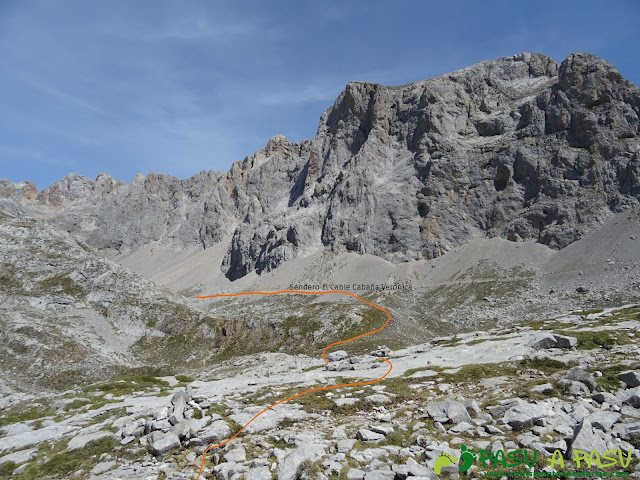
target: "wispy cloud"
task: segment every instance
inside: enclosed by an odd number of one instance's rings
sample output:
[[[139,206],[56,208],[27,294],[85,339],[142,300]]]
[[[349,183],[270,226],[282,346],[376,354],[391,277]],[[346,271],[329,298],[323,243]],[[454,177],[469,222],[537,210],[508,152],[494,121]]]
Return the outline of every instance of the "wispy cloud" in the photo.
[[[325,85],[319,84],[313,84],[300,87],[293,85],[288,88],[267,91],[258,94],[257,99],[257,104],[265,106],[274,106],[291,105],[324,101],[333,101],[344,87],[344,84]]]

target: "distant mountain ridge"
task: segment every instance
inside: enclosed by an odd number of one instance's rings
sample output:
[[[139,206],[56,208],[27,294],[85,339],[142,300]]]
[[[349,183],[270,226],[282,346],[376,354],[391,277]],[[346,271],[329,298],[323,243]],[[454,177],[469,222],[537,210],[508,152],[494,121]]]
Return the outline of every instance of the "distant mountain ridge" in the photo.
[[[359,82],[349,83],[332,106],[322,114],[315,138],[294,144],[281,135],[273,136],[262,151],[233,164],[229,172],[202,172],[184,181],[162,174],[138,175],[129,185],[101,173],[95,181],[73,173],[40,193],[32,184],[0,181],[0,208],[12,214],[41,217],[99,249],[133,250],[156,241],[176,250],[197,245],[206,248],[226,241],[227,254],[219,266],[230,280],[275,269],[287,261],[325,249],[372,254],[393,262],[435,258],[478,237],[501,237],[516,241],[532,239],[560,250],[583,236],[614,213],[636,206],[640,198],[640,91],[607,61],[587,53],[570,54],[560,65],[542,54],[524,54],[482,62],[458,71],[404,86],[391,87]]]

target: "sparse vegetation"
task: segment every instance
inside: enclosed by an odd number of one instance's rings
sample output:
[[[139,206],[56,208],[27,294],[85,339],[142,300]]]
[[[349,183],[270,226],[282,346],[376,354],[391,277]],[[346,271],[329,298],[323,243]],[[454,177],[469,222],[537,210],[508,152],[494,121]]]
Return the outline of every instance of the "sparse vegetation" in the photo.
[[[56,275],[39,282],[39,286],[44,292],[51,293],[65,294],[74,297],[79,297],[84,294],[84,290],[67,275]]]
[[[577,349],[589,350],[599,348],[610,349],[616,345],[630,344],[630,341],[624,332],[614,331],[602,330],[600,331],[576,331],[566,332],[560,331],[559,334],[574,336],[578,340]]]
[[[51,475],[61,476],[68,479],[73,473],[80,470],[87,471],[96,463],[98,463],[98,458],[101,454],[106,453],[117,454],[116,448],[120,446],[118,441],[112,437],[105,437],[100,439],[91,441],[86,444],[84,448],[66,451],[66,440],[53,445],[47,444],[41,444],[42,448],[40,453],[45,454],[39,456],[37,461],[31,462],[23,472],[13,477],[17,480],[34,480],[44,478]]]
[[[305,459],[299,466],[296,473],[296,480],[316,480],[321,470],[319,462],[313,462],[309,459]]]
[[[0,417],[0,427],[6,426],[14,423],[23,422],[31,420],[35,420],[47,417],[56,417],[56,411],[44,406],[33,406],[26,409],[22,406],[19,405],[10,409],[4,411],[4,412]]]
[[[591,310],[575,311],[570,313],[569,315],[578,316],[586,316],[590,314],[597,314],[601,313],[605,310],[603,309],[589,309]]]

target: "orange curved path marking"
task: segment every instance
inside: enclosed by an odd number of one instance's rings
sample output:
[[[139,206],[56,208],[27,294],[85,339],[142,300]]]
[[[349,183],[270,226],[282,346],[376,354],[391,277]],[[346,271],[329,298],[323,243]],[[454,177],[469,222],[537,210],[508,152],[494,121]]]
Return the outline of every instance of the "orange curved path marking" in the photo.
[[[326,350],[333,346],[349,342],[378,332],[384,329],[390,321],[391,317],[390,313],[381,307],[365,300],[358,296],[348,292],[336,290],[332,291],[320,291],[320,292],[296,290],[284,290],[275,292],[248,292],[232,294],[223,294],[194,297],[201,299],[220,297],[231,297],[247,295],[276,295],[286,293],[293,293],[313,295],[320,295],[336,293],[347,295],[386,313],[388,318],[382,327],[377,329],[348,339],[332,343],[323,349],[322,356],[326,364],[329,364],[325,356]],[[370,385],[378,382],[385,378],[391,371],[393,367],[390,361],[382,357],[378,358],[389,364],[389,369],[383,376],[375,380],[368,382],[349,383],[313,388],[277,402],[267,407],[258,413],[241,428],[238,432],[228,439],[221,443],[209,447],[203,452],[201,465],[198,475],[195,480],[199,479],[202,473],[206,457],[208,451],[226,444],[238,436],[250,424],[258,417],[270,409],[278,405],[311,392],[342,387],[355,386]]]

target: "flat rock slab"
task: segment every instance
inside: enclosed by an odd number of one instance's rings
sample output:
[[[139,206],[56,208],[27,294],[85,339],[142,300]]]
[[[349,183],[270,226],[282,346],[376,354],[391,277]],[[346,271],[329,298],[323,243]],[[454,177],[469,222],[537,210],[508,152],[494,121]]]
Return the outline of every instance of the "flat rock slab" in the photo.
[[[505,412],[502,418],[503,423],[510,425],[515,431],[518,431],[531,426],[540,419],[557,416],[556,414],[550,405],[542,404],[523,404],[512,407]]]
[[[367,442],[375,442],[383,440],[385,438],[385,434],[377,433],[367,429],[361,429],[357,431],[356,436],[357,439]]]
[[[227,423],[223,420],[217,420],[207,427],[201,431],[197,433],[198,438],[200,438],[203,443],[210,443],[219,441],[224,440],[230,436],[231,436],[231,430]]]
[[[304,443],[298,447],[295,451],[288,455],[279,463],[277,471],[278,479],[281,480],[295,480],[298,468],[302,462],[306,460],[315,461],[319,460],[325,453],[325,445],[317,443]]]
[[[347,405],[353,405],[357,403],[358,399],[353,397],[346,397],[344,398],[340,398],[334,399],[334,403],[337,407],[341,407]]]
[[[11,453],[4,456],[0,457],[0,464],[7,462],[13,462],[17,464],[25,463],[33,458],[37,453],[38,449],[29,449],[27,450],[23,450]]]
[[[85,447],[88,442],[96,440],[107,437],[113,437],[112,433],[105,431],[100,431],[98,432],[76,436],[71,439],[68,444],[67,450],[72,450]]]
[[[108,461],[106,462],[101,462],[97,464],[92,468],[91,473],[91,474],[95,475],[103,473],[115,467],[117,462],[113,461]]]
[[[68,438],[71,432],[77,431],[77,427],[57,423],[34,431],[25,431],[15,435],[10,435],[0,438],[0,450],[9,448],[20,449],[36,445],[46,441]]]
[[[384,394],[380,393],[376,393],[365,397],[365,400],[375,404],[382,405],[391,403],[391,398]]]
[[[286,419],[293,421],[297,421],[305,419],[310,415],[304,411],[300,409],[298,405],[282,404],[273,409],[268,410],[257,418],[244,430],[249,433],[255,433],[275,428]],[[244,425],[254,417],[258,413],[266,407],[267,406],[255,406],[249,407],[239,413],[232,414],[229,418],[240,425]]]

